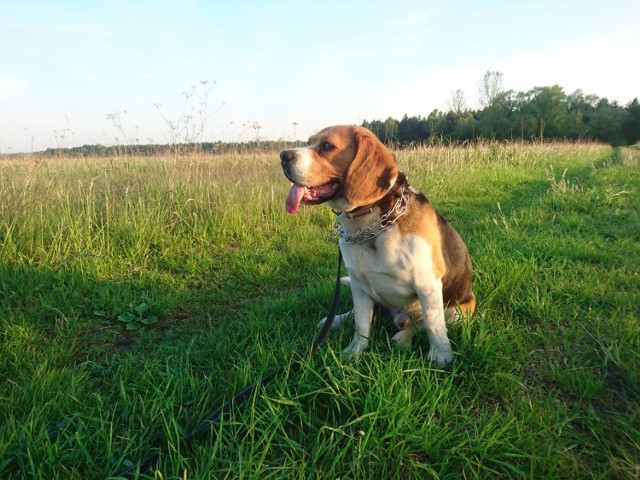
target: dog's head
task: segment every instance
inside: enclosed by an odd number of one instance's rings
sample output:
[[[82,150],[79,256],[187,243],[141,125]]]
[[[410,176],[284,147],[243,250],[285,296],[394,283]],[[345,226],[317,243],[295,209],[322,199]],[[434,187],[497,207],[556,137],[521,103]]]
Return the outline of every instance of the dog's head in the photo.
[[[285,150],[280,153],[281,165],[285,176],[293,183],[286,200],[286,208],[289,213],[296,213],[300,204],[318,204],[326,202],[335,209],[348,211],[360,206],[371,204],[383,197],[396,181],[398,170],[393,156],[372,132],[362,127],[350,126],[332,126],[324,129],[309,138],[308,146]]]

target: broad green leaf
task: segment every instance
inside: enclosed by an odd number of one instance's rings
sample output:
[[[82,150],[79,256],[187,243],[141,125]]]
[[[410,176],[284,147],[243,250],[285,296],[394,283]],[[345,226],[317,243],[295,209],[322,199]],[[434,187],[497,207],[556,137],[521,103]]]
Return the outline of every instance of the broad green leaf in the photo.
[[[129,322],[133,321],[136,317],[132,312],[126,312],[118,316],[118,320],[119,320],[123,322]]]
[[[148,310],[149,306],[147,303],[141,303],[135,307],[135,311],[139,314],[142,314]]]
[[[157,323],[158,319],[156,316],[150,316],[148,317],[144,318],[140,321],[145,325],[149,325]]]

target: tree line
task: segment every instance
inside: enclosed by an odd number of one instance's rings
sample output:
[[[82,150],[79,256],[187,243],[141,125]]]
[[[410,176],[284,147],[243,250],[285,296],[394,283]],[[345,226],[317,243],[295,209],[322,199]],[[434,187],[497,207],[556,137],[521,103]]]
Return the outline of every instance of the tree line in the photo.
[[[122,145],[118,144],[107,146],[100,144],[90,144],[68,148],[48,148],[38,154],[49,157],[119,157],[132,155],[137,156],[155,156],[197,154],[207,154],[214,155],[221,154],[276,153],[285,148],[296,146],[300,142],[283,141],[272,141],[264,140],[258,141],[253,140],[242,142],[191,142],[168,144],[132,144]]]
[[[640,104],[637,97],[623,107],[616,102],[577,90],[567,95],[559,85],[534,88],[525,92],[502,89],[502,73],[488,71],[478,85],[480,108],[474,110],[466,108],[464,93],[460,89],[452,93],[448,102],[448,111],[433,110],[427,117],[405,115],[399,120],[390,117],[385,120],[364,121],[362,125],[372,131],[384,142],[404,145],[434,141],[466,142],[480,139],[536,141],[552,140],[592,140],[618,145],[630,145],[640,141]]]
[[[480,108],[467,109],[465,94],[459,89],[451,93],[447,103],[447,111],[435,109],[426,117],[405,115],[399,120],[390,117],[385,120],[364,121],[362,125],[375,133],[384,143],[404,146],[432,142],[464,143],[480,140],[532,141],[561,140],[606,142],[615,146],[635,144],[640,141],[640,103],[636,97],[625,106],[593,94],[584,94],[581,89],[567,95],[559,85],[534,88],[525,92],[503,89],[503,73],[496,71],[487,71],[478,83],[478,97]],[[259,124],[255,121],[256,140],[245,142],[198,142],[193,140],[203,135],[205,120],[201,120],[200,129],[190,128],[197,134],[187,135],[182,143],[176,140],[181,132],[175,125],[181,125],[188,130],[190,115],[176,122],[168,121],[174,141],[170,144],[132,144],[122,128],[120,112],[107,115],[124,139],[126,143],[108,146],[97,144],[71,148],[50,148],[38,154],[46,156],[97,156],[156,155],[196,153],[215,154],[274,152],[300,143],[282,139],[277,141],[261,140],[258,135]],[[206,90],[204,94],[206,111]]]

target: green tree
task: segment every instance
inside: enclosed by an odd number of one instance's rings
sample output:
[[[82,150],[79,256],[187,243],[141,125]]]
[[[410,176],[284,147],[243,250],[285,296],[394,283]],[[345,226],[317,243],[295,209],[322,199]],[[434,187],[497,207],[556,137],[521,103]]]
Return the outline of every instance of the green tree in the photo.
[[[514,137],[514,114],[516,111],[516,106],[515,93],[511,90],[502,92],[492,99],[491,105],[485,107],[478,116],[478,124],[480,135],[489,139],[510,139]],[[518,130],[515,130],[516,136]]]
[[[444,113],[437,109],[434,109],[427,118],[427,125],[429,137],[436,137],[434,138],[442,137],[444,131],[445,119]]]
[[[623,125],[629,121],[630,113],[615,102],[609,102],[607,98],[602,98],[598,103],[593,113],[590,123],[591,127],[590,129],[591,137],[595,139],[616,145],[625,144],[625,136],[623,132]]]
[[[368,129],[378,137],[381,141],[385,142],[385,125],[382,121],[378,120],[374,120],[370,122],[364,120],[362,126]]]
[[[623,134],[625,138],[625,143],[630,144],[634,144],[640,140],[640,105],[638,98],[634,98],[626,107],[627,114],[627,118],[623,121],[622,126]]]
[[[427,139],[428,135],[427,123],[425,119],[420,116],[416,117],[415,116],[409,117],[405,114],[398,125],[398,139],[401,143],[406,144],[414,142],[422,142]]]
[[[527,108],[537,120],[538,134],[538,138],[542,141],[545,137],[552,138],[562,138],[565,134],[564,127],[565,127],[567,111],[567,97],[562,88],[556,84],[550,87],[536,87],[528,92],[529,100]]]
[[[567,112],[564,129],[566,138],[575,140],[588,138],[590,126],[589,124],[596,106],[599,100],[598,96],[592,95],[586,95],[579,89],[568,95],[566,103]]]
[[[392,118],[393,117],[388,117],[384,123],[384,134],[383,141],[388,144],[398,141],[398,121]]]

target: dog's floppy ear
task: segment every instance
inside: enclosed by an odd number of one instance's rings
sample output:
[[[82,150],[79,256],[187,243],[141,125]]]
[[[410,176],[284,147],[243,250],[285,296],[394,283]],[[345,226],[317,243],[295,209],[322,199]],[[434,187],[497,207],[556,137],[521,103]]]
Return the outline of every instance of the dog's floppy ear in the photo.
[[[356,147],[356,156],[347,169],[344,184],[344,197],[347,202],[354,207],[366,205],[373,203],[383,197],[396,180],[398,172],[394,157],[378,139],[374,134],[364,128],[356,127],[354,132]]]

